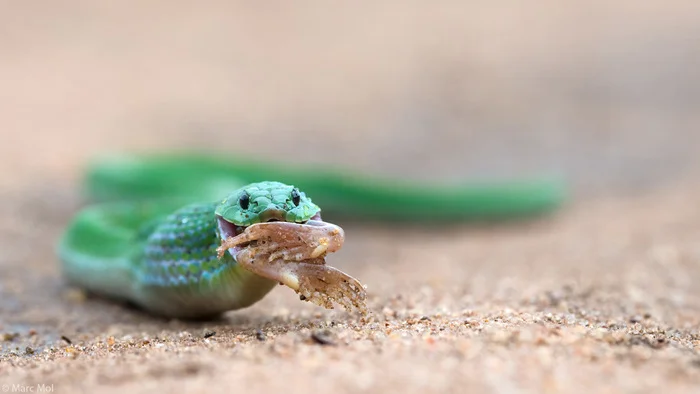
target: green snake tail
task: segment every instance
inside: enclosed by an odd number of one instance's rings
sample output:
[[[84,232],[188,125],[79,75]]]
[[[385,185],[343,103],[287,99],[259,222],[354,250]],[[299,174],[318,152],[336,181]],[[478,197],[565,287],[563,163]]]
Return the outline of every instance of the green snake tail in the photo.
[[[86,183],[88,197],[95,200],[134,200],[159,198],[165,196],[178,197],[188,201],[213,201],[224,196],[225,192],[246,184],[267,179],[273,179],[296,186],[305,191],[323,210],[324,218],[350,217],[362,220],[386,220],[428,222],[454,221],[458,220],[506,218],[543,213],[552,210],[561,204],[565,196],[565,186],[559,179],[538,179],[487,184],[467,184],[455,185],[437,184],[427,185],[359,175],[324,167],[294,167],[286,165],[266,163],[245,159],[233,159],[208,155],[184,154],[173,154],[136,157],[128,157],[99,161],[89,168]]]

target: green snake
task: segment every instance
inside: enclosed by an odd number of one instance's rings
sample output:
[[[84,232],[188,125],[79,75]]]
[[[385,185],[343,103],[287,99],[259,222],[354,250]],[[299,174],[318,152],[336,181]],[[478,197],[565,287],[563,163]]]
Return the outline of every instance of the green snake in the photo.
[[[157,315],[180,318],[206,318],[251,305],[263,298],[278,283],[291,287],[305,300],[328,307],[337,302],[348,308],[361,304],[365,291],[355,279],[325,264],[324,256],[341,248],[344,234],[342,228],[321,219],[321,206],[325,218],[395,222],[400,221],[424,224],[473,219],[501,219],[547,212],[560,205],[564,197],[563,185],[556,180],[486,185],[427,185],[355,175],[339,170],[296,167],[204,155],[184,154],[118,158],[99,161],[89,167],[84,186],[90,205],[79,211],[69,224],[59,243],[58,252],[64,275],[70,283],[97,294],[130,302]]]

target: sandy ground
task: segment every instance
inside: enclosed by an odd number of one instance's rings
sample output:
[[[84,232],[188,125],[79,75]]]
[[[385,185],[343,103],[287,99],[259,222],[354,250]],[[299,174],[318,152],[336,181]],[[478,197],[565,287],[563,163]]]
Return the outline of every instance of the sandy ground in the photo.
[[[0,122],[2,167],[0,171],[0,388],[3,392],[40,391],[43,384],[57,392],[413,392],[690,392],[700,387],[700,191],[700,121],[699,12],[697,2],[670,1],[661,5],[623,1],[574,3],[546,2],[502,8],[484,3],[445,2],[442,7],[381,1],[371,5],[249,5],[215,2],[196,8],[182,3],[152,2],[147,6],[100,6],[87,2],[1,5],[0,16]],[[367,284],[373,316],[364,323],[356,316],[299,302],[291,290],[279,288],[259,304],[212,322],[165,321],[105,300],[90,299],[63,284],[52,248],[66,223],[82,203],[77,187],[87,159],[116,151],[184,148],[208,149],[322,165],[326,163],[409,178],[477,179],[557,172],[572,184],[572,199],[560,212],[537,221],[498,225],[468,224],[441,229],[343,223],[348,243],[329,261]]]

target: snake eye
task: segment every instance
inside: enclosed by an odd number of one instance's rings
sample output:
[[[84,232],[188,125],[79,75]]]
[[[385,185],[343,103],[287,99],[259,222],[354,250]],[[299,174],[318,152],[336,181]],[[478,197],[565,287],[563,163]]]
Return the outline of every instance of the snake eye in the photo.
[[[244,209],[248,209],[249,207],[250,199],[249,201],[249,196],[247,193],[243,193],[239,198],[238,202],[241,208]]]
[[[296,188],[294,189],[293,189],[291,193],[293,205],[298,206],[300,202],[300,196],[299,192]]]

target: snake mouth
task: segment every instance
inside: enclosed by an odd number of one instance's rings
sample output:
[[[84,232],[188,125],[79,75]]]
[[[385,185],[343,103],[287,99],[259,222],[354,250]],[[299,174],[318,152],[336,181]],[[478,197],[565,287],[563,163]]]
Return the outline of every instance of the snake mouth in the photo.
[[[220,238],[223,240],[240,235],[249,227],[247,226],[240,226],[226,220],[222,217],[217,215],[217,225],[219,230]],[[306,221],[296,222],[293,224],[316,226],[326,225],[321,219],[320,214],[313,215],[313,217]],[[292,223],[276,218],[270,218],[264,223]],[[251,244],[254,241],[239,245],[236,249],[240,249]]]
[[[221,217],[217,215],[217,223],[221,239],[224,239],[236,236],[244,232],[246,228],[245,226],[239,226],[233,223],[227,221]]]
[[[221,241],[229,239],[241,234],[246,230],[247,226],[240,226],[233,223],[227,221],[221,217],[217,215],[217,224]],[[258,241],[252,241],[245,243],[241,244],[228,249],[229,254],[235,259],[238,253],[246,247],[251,245]]]
[[[253,250],[257,253],[267,254],[271,256],[294,255],[294,259],[300,261],[309,259],[314,260],[327,252],[331,253],[341,248],[345,234],[338,226],[320,220],[320,215],[316,215],[310,219],[302,222],[291,222],[276,220],[253,224],[249,226],[238,226],[217,215],[217,224],[221,245],[217,249],[220,258],[226,250],[235,260],[239,254],[246,249]]]
[[[230,222],[226,220],[222,217],[217,215],[218,228],[222,239],[224,239],[242,234],[248,226],[240,226]],[[306,221],[294,222],[299,224],[320,225],[313,222],[320,222],[321,218],[320,213],[318,213]],[[276,217],[273,217],[265,221],[265,223],[282,222],[287,222]]]

